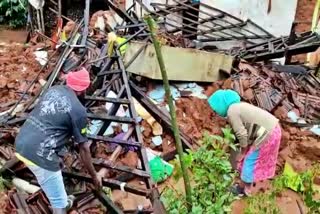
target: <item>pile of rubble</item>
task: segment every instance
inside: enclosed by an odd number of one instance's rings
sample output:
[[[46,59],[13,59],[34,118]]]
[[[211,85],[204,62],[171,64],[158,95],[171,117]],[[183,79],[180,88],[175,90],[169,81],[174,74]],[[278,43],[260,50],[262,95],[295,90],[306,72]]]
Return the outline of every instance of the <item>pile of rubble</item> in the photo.
[[[207,100],[203,99],[200,99],[196,97],[191,97],[189,98],[182,98],[176,101],[177,111],[177,118],[180,128],[191,137],[197,140],[201,139],[203,136],[203,132],[206,131],[211,134],[216,135],[222,135],[221,128],[226,126],[226,120],[216,115],[211,109],[207,103]]]
[[[301,66],[290,65],[284,66],[272,64],[262,65],[264,64],[250,64],[242,61],[239,65],[239,71],[223,83],[224,87],[236,90],[244,100],[262,108],[270,112],[274,112],[279,119],[285,120],[288,116],[287,113],[294,110],[299,117],[302,117],[310,123],[318,121],[320,117],[319,111],[320,97],[320,83],[319,78],[315,77],[312,70],[308,71],[305,67]]]
[[[108,43],[99,41],[89,38],[89,18],[87,13],[84,21],[74,23],[66,34],[68,40],[61,43],[55,52],[57,56],[54,64],[46,57],[42,70],[33,53],[40,50],[27,48],[1,56],[1,73],[4,77],[1,84],[4,102],[10,100],[14,103],[3,107],[0,127],[1,145],[2,176],[6,177],[11,176],[22,178],[27,181],[28,185],[38,185],[34,177],[27,167],[14,157],[14,139],[22,123],[33,108],[40,96],[53,85],[64,84],[64,75],[85,66],[89,70],[93,83],[85,98],[85,105],[88,110],[88,116],[90,123],[88,138],[93,141],[91,149],[94,164],[99,174],[103,177],[103,185],[110,188],[110,194],[93,191],[90,185],[92,179],[85,171],[80,161],[77,149],[70,145],[69,152],[65,157],[63,172],[68,194],[76,196],[73,209],[81,213],[103,213],[107,212],[119,213],[154,212],[153,207],[157,208],[156,213],[164,213],[164,209],[159,199],[159,194],[152,181],[149,166],[149,161],[153,154],[147,153],[143,143],[141,134],[126,71],[118,48]],[[9,207],[13,210],[22,213],[51,213],[48,202],[41,190],[36,192],[25,190],[26,186],[16,186],[19,191],[13,189],[8,194]],[[126,197],[140,197],[138,201],[128,203]],[[126,193],[125,195],[117,194],[117,189]],[[38,39],[47,37],[38,33]],[[20,194],[21,189],[30,195]],[[8,92],[13,96],[5,96]],[[16,87],[17,91],[11,90]],[[8,110],[4,108],[13,107]]]
[[[53,85],[64,84],[64,78],[67,73],[83,67],[87,69],[93,82],[84,99],[90,123],[88,137],[92,141],[91,152],[95,168],[103,177],[104,193],[92,190],[90,176],[85,172],[75,145],[68,145],[68,152],[64,157],[63,173],[68,194],[75,196],[74,213],[165,213],[155,182],[150,162],[159,154],[163,163],[174,158],[176,151],[170,119],[167,109],[163,91],[150,87],[150,80],[138,82],[134,75],[128,75],[128,68],[145,49],[150,40],[148,31],[141,14],[135,9],[138,3],[143,10],[159,18],[160,36],[162,43],[172,47],[191,48],[211,51],[204,54],[232,53],[249,60],[262,60],[284,56],[290,61],[288,55],[314,49],[320,42],[312,33],[300,34],[291,50],[285,51],[289,38],[275,38],[269,33],[249,20],[245,22],[220,10],[201,3],[192,5],[185,1],[174,1],[176,5],[160,4],[152,4],[154,10],[149,10],[139,0],[127,11],[108,0],[109,11],[99,11],[93,14],[86,3],[84,16],[78,21],[63,16],[66,25],[62,30],[61,41],[57,44],[9,48],[0,53],[0,161],[3,166],[0,172],[5,177],[23,178],[28,186],[37,187],[37,182],[26,166],[14,158],[14,139],[20,127],[42,94]],[[231,69],[233,57],[228,55],[228,64],[219,56],[230,70],[225,71],[230,77],[226,79],[221,75],[216,75],[217,81],[209,85],[202,83],[175,84],[175,88],[181,88],[174,96],[181,138],[185,149],[196,149],[200,146],[197,142],[202,136],[204,131],[214,134],[220,134],[227,121],[217,116],[210,108],[206,99],[218,89],[235,89],[244,100],[271,112],[281,120],[283,135],[278,167],[278,173],[286,161],[290,162],[297,171],[302,171],[311,166],[320,156],[320,150],[317,124],[320,118],[320,82],[310,69],[300,66],[267,64],[242,61]],[[17,186],[0,197],[4,198],[2,207],[10,212],[29,213],[51,213],[48,201],[41,190],[31,191],[27,194],[21,193]],[[242,40],[251,46],[226,50],[222,50],[218,43]],[[144,43],[129,60],[122,59],[127,47],[133,41]],[[36,38],[50,40],[44,35],[36,31]],[[277,53],[266,48],[276,44]],[[43,57],[43,51],[47,51],[47,55],[56,57]],[[51,12],[57,13],[56,9],[49,8]],[[111,28],[115,33],[107,34]],[[170,175],[165,175],[161,180],[165,179]],[[192,53],[196,52],[192,49],[188,49]],[[149,58],[154,56],[148,52]]]
[[[282,139],[278,164],[277,172],[281,173],[286,161],[293,166],[296,171],[301,172],[305,171],[318,161],[320,154],[319,138],[320,132],[319,122],[320,118],[320,79],[313,75],[313,71],[304,66],[296,65],[287,65],[283,66],[275,64],[251,63],[241,61],[236,71],[230,78],[223,81],[213,83],[211,86],[207,87],[206,93],[209,95],[219,89],[231,89],[235,90],[239,93],[243,100],[260,107],[274,114],[280,121],[282,128]]]
[[[1,47],[0,58],[0,104],[0,112],[7,110],[13,105],[14,105],[27,88],[31,82],[35,82],[27,93],[26,99],[31,97],[35,95],[40,89],[41,85],[48,76],[48,72],[52,66],[44,69],[41,69],[41,65],[39,63],[36,59],[40,59],[35,55],[38,53],[44,48],[45,48],[45,44],[38,43],[37,45],[31,45],[31,47],[16,44],[13,46],[5,45]]]

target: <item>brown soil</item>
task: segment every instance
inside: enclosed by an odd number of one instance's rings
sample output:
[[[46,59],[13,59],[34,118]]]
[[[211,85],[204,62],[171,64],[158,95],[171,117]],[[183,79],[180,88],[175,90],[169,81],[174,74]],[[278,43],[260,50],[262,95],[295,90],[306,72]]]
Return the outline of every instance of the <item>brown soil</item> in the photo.
[[[163,138],[162,149],[164,153],[167,153],[172,151],[176,148],[175,147],[174,141],[175,143],[173,136],[169,135],[170,134],[165,134]]]
[[[34,51],[38,48],[43,46],[43,44],[37,44],[39,45],[29,47],[21,45],[1,46],[0,49],[0,104],[6,104],[18,100],[20,96],[27,88],[29,84],[34,78],[37,74],[41,67],[39,63],[35,59]],[[40,87],[40,85],[37,81],[29,91],[27,98],[35,94]],[[45,75],[45,71],[41,73],[39,79],[43,79]],[[0,106],[0,112],[1,112],[7,109]]]
[[[303,204],[303,202],[300,196],[296,193],[290,190],[285,190],[277,196],[276,203],[276,204],[280,209],[280,213],[285,214],[301,214],[300,209],[302,209],[303,213],[306,213],[307,211],[306,207]],[[247,206],[248,206],[247,201],[244,199],[243,199],[235,201],[232,205],[232,214],[244,214]],[[257,213],[259,213],[258,210]]]
[[[177,113],[177,118],[180,128],[188,135],[192,138],[199,140],[202,136],[204,131],[208,131],[211,134],[221,134],[221,128],[226,125],[226,120],[216,115],[211,109],[206,100],[204,100],[194,97],[187,98],[182,98],[176,101]]]
[[[161,146],[155,146],[152,142],[152,137],[154,137],[152,130],[152,128],[148,123],[147,121],[143,120],[142,120],[140,124],[143,128],[142,134],[144,146],[149,147],[152,149],[163,152],[165,154],[174,150],[175,148],[174,140],[173,136],[165,132],[161,135],[163,141]]]
[[[0,193],[0,214],[6,214],[13,213],[13,210],[11,206],[10,205],[8,196],[4,193],[2,193],[4,192]]]
[[[138,166],[139,158],[137,153],[132,151],[128,151],[125,155],[121,160],[122,161],[120,162],[126,166],[133,167],[131,168],[136,168]]]
[[[96,158],[109,159],[109,154],[107,153],[108,149],[108,144],[107,144],[103,142],[98,142],[96,148],[95,152],[95,156]]]
[[[277,170],[277,174],[281,173],[284,165],[286,161],[298,172],[304,172],[308,169],[314,164],[319,162],[320,154],[320,148],[319,144],[320,140],[317,136],[310,132],[298,128],[292,127],[286,125],[282,125],[282,138],[281,145],[278,158]]]
[[[128,192],[126,192],[119,190],[113,190],[112,193],[111,198],[115,203],[116,204],[124,210],[133,210],[137,209],[138,206],[142,206],[144,209],[148,209],[151,207],[151,203],[149,199],[148,199],[143,196],[136,195]],[[137,188],[145,188],[145,184],[142,182],[136,179],[136,180],[129,181],[128,184]]]
[[[0,43],[25,43],[28,33],[26,30],[11,30],[4,26],[0,26]]]

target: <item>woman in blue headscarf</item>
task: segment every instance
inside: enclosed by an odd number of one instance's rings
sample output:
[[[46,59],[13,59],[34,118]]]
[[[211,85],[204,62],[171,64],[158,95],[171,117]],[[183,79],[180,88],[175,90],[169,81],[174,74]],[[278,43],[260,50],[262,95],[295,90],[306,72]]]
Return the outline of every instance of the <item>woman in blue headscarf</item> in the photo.
[[[252,184],[255,182],[265,180],[271,178],[275,175],[276,164],[281,137],[281,130],[278,119],[268,112],[262,109],[248,103],[242,102],[238,93],[232,90],[217,90],[208,100],[210,107],[220,116],[228,119],[239,142],[240,147],[236,154],[237,168],[241,175],[241,179],[244,183],[244,188],[240,189],[243,194],[250,195]]]

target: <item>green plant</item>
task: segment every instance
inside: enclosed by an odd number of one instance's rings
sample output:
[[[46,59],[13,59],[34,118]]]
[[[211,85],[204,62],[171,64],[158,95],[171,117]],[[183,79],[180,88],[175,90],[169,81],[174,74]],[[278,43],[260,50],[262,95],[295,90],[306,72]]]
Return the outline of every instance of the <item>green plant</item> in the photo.
[[[320,213],[320,200],[315,196],[320,194],[320,190],[315,188],[314,181],[315,177],[320,177],[320,165],[317,165],[302,173],[296,173],[296,176],[281,175],[275,178],[272,182],[272,190],[256,195],[247,199],[248,206],[246,208],[245,213],[248,214],[280,213],[280,211],[276,204],[276,196],[280,193],[287,188],[292,188],[293,184],[297,186],[296,190],[302,197],[305,203],[308,208],[308,212],[313,214]],[[262,200],[265,203],[261,203]]]
[[[245,210],[245,214],[279,214],[281,213],[279,208],[276,203],[276,195],[274,191],[269,191],[267,192],[258,194],[253,197],[249,197],[246,201],[247,201],[247,206]]]
[[[229,156],[224,149],[226,143],[233,144],[235,138],[230,135],[232,133],[225,130],[223,137],[219,136],[212,136],[205,134],[201,144],[202,145],[196,152],[189,151],[184,156],[184,162],[190,172],[193,185],[191,211],[188,212],[186,208],[187,203],[184,195],[173,188],[166,189],[162,197],[162,199],[169,213],[175,214],[177,213],[191,213],[195,214],[206,213],[215,213],[215,214],[232,212],[230,206],[235,197],[231,194],[229,190],[236,175],[232,170],[229,160]],[[181,172],[178,167],[177,170],[174,174],[174,178],[177,178],[181,177]],[[177,158],[174,164],[178,163]]]
[[[277,192],[277,193],[281,191],[281,189],[286,188],[293,188],[300,194],[301,194],[306,206],[308,207],[309,211],[309,213],[320,213],[320,199],[315,196],[320,194],[319,188],[318,190],[314,184],[314,182],[315,178],[320,176],[320,165],[315,165],[310,169],[302,173],[296,173],[292,175],[288,174],[283,174],[285,175],[280,176],[274,180],[273,185]]]
[[[12,188],[12,183],[8,180],[7,180],[1,176],[0,177],[0,192],[3,192],[7,190],[8,189]]]
[[[316,176],[320,176],[320,165],[318,165],[314,166],[314,167],[299,175],[302,181],[302,185],[300,191],[302,193],[305,204],[309,209],[310,214],[311,213],[320,213],[320,202],[319,198],[316,198],[316,195],[319,195],[320,193],[319,189],[316,189],[314,184],[314,180]]]
[[[225,143],[226,144],[235,151],[237,150],[237,148],[235,144],[234,143],[236,139],[235,135],[234,134],[232,129],[228,126],[224,128],[222,128],[223,136],[224,134],[223,140]]]
[[[0,23],[3,24],[7,24],[11,27],[16,28],[24,26],[27,20],[26,15],[27,9],[26,11],[27,0],[1,0],[0,3]]]
[[[2,177],[0,177],[0,192],[3,192],[5,190],[6,184],[5,186],[6,180]]]

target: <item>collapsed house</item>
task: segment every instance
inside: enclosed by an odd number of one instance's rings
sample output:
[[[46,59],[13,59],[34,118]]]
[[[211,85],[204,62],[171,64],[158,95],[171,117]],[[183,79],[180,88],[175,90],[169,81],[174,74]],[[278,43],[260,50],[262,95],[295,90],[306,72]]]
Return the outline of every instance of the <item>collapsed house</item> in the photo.
[[[172,4],[153,3],[151,9],[138,0],[127,10],[111,1],[106,1],[108,10],[90,14],[90,1],[86,0],[84,13],[79,15],[81,19],[75,20],[63,15],[61,2],[49,1],[47,9],[65,23],[54,33],[58,33],[58,37],[48,38],[44,25],[44,19],[40,15],[33,19],[34,38],[30,42],[44,41],[39,47],[35,45],[32,50],[41,55],[41,51],[50,49],[41,68],[37,67],[36,72],[28,77],[27,85],[20,86],[8,76],[6,81],[1,80],[0,88],[11,90],[18,87],[20,92],[11,94],[9,100],[2,100],[1,107],[0,127],[1,141],[0,152],[5,162],[1,170],[2,176],[12,176],[29,181],[28,185],[37,183],[25,166],[14,157],[14,137],[41,95],[51,86],[64,83],[64,74],[82,67],[88,68],[93,83],[85,98],[90,124],[88,138],[92,140],[91,150],[94,164],[99,174],[104,176],[103,185],[120,194],[138,195],[140,201],[128,208],[113,196],[100,192],[92,191],[88,184],[92,182],[90,177],[84,171],[76,148],[70,143],[69,153],[64,156],[65,166],[63,173],[68,192],[76,197],[74,208],[81,213],[166,213],[155,181],[153,168],[149,165],[155,155],[150,148],[151,146],[161,151],[162,160],[167,161],[174,158],[176,150],[173,144],[171,122],[165,107],[161,106],[165,101],[164,94],[152,96],[148,84],[137,80],[141,76],[157,80],[161,79],[154,52],[150,43],[150,34],[143,19],[143,14],[151,14],[157,21],[159,28],[159,37],[162,42],[170,80],[177,80],[215,83],[199,93],[205,98],[220,88],[231,88],[237,91],[243,99],[271,112],[289,125],[307,128],[319,136],[319,127],[320,81],[315,75],[314,68],[310,69],[299,65],[269,65],[258,62],[284,57],[289,64],[294,55],[315,51],[320,45],[319,37],[313,31],[300,34],[293,32],[289,36],[277,38],[250,20],[244,21],[223,11],[203,3],[191,3],[187,1],[176,1]],[[181,111],[187,104],[176,102],[180,127],[180,136],[185,148],[194,150],[199,146],[196,141],[202,136],[197,126],[201,126],[212,133],[218,133],[220,129],[215,127],[215,123],[226,124],[206,107],[205,100],[190,99],[200,104],[205,108],[204,119],[194,113]],[[25,194],[12,190],[8,195],[10,207],[20,213],[51,213],[48,201],[42,192],[38,190]],[[189,97],[197,86],[181,86],[177,86],[179,97]],[[186,117],[192,118],[195,122],[191,122]],[[111,30],[116,34],[107,34]],[[40,11],[32,9],[36,14]]]

